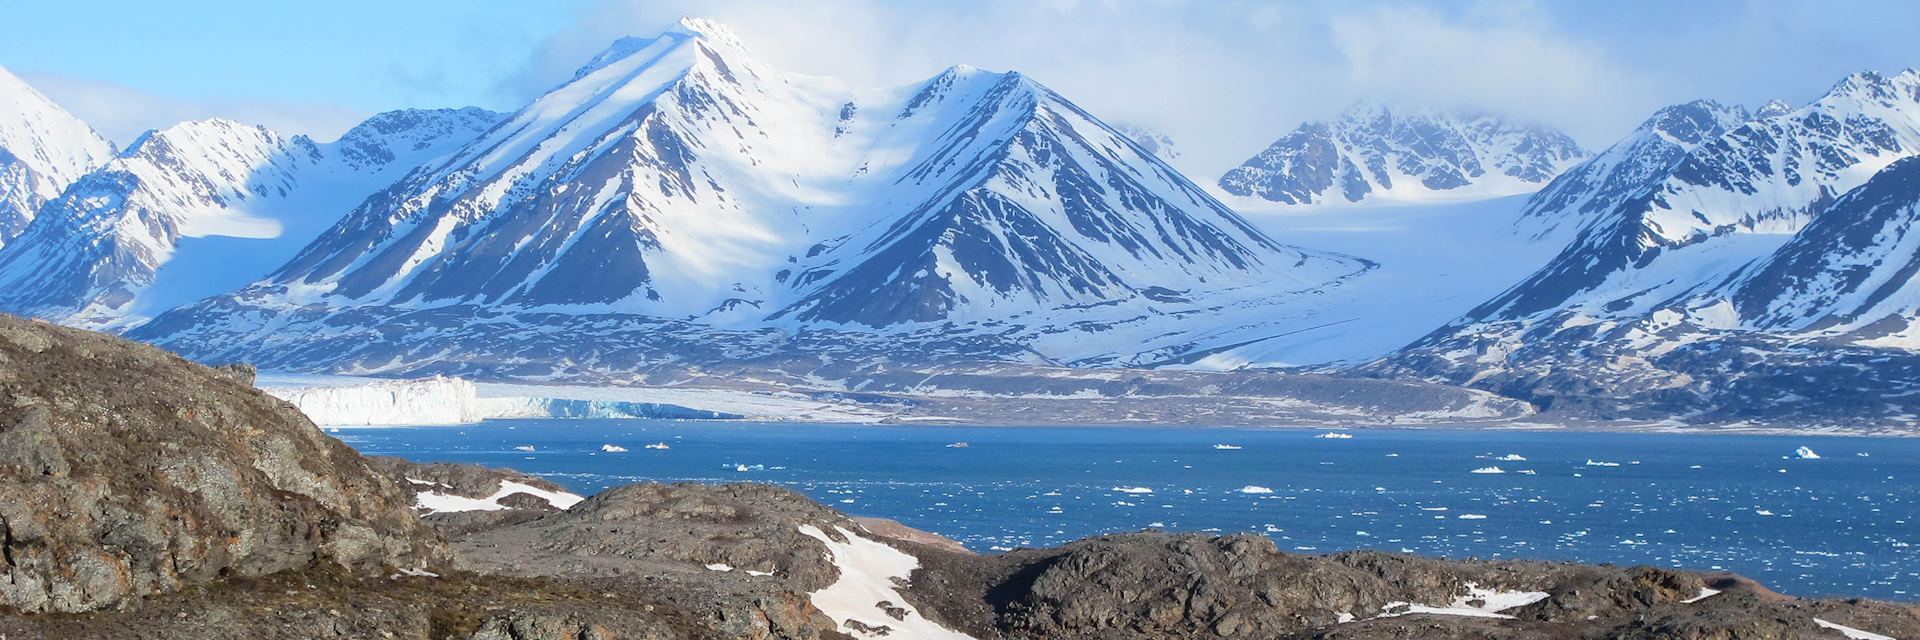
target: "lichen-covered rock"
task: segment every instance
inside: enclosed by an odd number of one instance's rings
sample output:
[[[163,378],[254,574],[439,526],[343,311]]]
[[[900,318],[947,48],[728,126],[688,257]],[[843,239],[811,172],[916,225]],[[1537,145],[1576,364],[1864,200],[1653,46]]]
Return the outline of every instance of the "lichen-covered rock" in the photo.
[[[367,570],[420,565],[443,556],[445,547],[409,513],[407,498],[345,445],[323,434],[293,408],[242,383],[240,371],[222,372],[195,365],[161,350],[101,335],[0,315],[0,550],[0,606],[26,612],[74,612],[113,607],[138,596],[167,592],[220,577],[260,575],[322,563]]]
[[[508,526],[473,533],[454,541],[462,559],[477,570],[528,575],[644,575],[667,571],[711,572],[710,565],[769,574],[803,592],[831,585],[838,574],[823,545],[799,532],[801,525],[813,525],[825,531],[859,528],[848,518],[788,489],[758,484],[711,485],[680,483],[627,485],[602,492],[563,512]]]

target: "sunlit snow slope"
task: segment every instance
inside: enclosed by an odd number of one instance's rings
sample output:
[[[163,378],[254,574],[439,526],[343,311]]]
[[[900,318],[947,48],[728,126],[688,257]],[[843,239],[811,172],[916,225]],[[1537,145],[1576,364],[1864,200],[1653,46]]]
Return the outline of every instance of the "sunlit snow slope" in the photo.
[[[1292,248],[1268,237],[1127,137],[1028,77],[955,66],[920,84],[879,90],[850,89],[833,80],[783,73],[758,60],[728,31],[707,21],[690,20],[657,38],[625,38],[491,131],[364,203],[269,278],[231,296],[180,309],[142,328],[138,334],[197,355],[299,358],[276,365],[374,370],[426,358],[530,361],[536,336],[557,341],[586,332],[600,350],[568,360],[694,358],[662,336],[717,343],[770,340],[769,332],[834,331],[904,357],[928,357],[921,344],[947,354],[1111,363],[1136,358],[1130,343],[1185,351],[1220,323],[1244,322],[1370,268],[1364,260]],[[312,342],[404,317],[423,323],[456,323],[461,341],[308,350]],[[621,341],[616,326],[648,334],[646,346]]]

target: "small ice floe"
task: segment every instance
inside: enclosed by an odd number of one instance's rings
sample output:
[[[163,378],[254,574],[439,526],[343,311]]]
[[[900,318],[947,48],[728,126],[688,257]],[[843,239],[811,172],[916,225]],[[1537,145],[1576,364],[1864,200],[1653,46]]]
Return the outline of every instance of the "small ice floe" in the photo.
[[[1047,513],[1052,514],[1061,514],[1065,512],[1060,506],[1056,505],[1049,509]]]
[[[962,441],[960,442],[955,442],[945,445],[946,448],[970,448],[970,443]]]
[[[1524,475],[1537,475],[1536,470],[1526,469],[1517,472]]]
[[[600,449],[602,452],[613,453],[623,453],[628,452],[628,449],[624,447],[612,444],[603,444]]]
[[[1682,601],[1682,603],[1689,604],[1696,603],[1719,594],[1723,592],[1717,590],[1703,587],[1697,596]]]
[[[1769,510],[1765,509],[1756,509],[1754,514],[1761,516],[1773,516],[1777,514]]]
[[[1584,466],[1599,467],[1617,467],[1622,466],[1618,462],[1596,461],[1592,459],[1587,459]]]
[[[1110,489],[1115,492],[1127,494],[1152,494],[1155,492],[1152,489],[1144,487],[1128,486],[1117,486]]]
[[[1167,526],[1164,522],[1160,522],[1156,521],[1148,524],[1147,527],[1150,528],[1164,528]]]
[[[1242,447],[1230,444],[1215,444],[1211,447],[1216,450],[1241,450]]]
[[[1805,460],[1820,459],[1820,455],[1810,448],[1806,446],[1799,446],[1794,453],[1795,457]]]
[[[654,450],[667,450],[671,447],[666,443],[660,442],[645,445],[644,448]]]
[[[519,445],[512,448],[517,451],[528,452],[532,452],[536,450],[535,446],[529,445]]]
[[[1456,519],[1469,520],[1483,520],[1487,518],[1487,516],[1482,514],[1461,514],[1455,517]]]
[[[730,572],[734,570],[733,566],[723,563],[705,564],[705,568],[711,571],[724,572]]]
[[[1870,453],[1866,452],[1859,452],[1855,454],[1858,457],[1870,457]]]
[[[1525,461],[1528,459],[1518,454],[1510,453],[1499,457],[1495,460],[1512,462],[1515,461]]]
[[[767,469],[763,465],[757,464],[750,465],[748,464],[734,464],[732,467],[734,471],[743,473],[753,471],[759,471]]]
[[[1252,485],[1248,485],[1239,489],[1238,492],[1244,494],[1272,494],[1273,490],[1267,487]]]
[[[1441,512],[1448,511],[1448,507],[1441,506],[1443,507],[1422,507],[1421,510],[1424,511],[1428,511]]]
[[[1506,471],[1497,466],[1488,466],[1490,467],[1485,467],[1473,469],[1470,473],[1477,474],[1504,474]]]
[[[1841,625],[1814,617],[1813,622],[1820,627],[1833,630],[1852,640],[1896,640],[1895,638]]]
[[[1340,432],[1325,432],[1313,437],[1320,439],[1352,439],[1353,435],[1348,433]]]

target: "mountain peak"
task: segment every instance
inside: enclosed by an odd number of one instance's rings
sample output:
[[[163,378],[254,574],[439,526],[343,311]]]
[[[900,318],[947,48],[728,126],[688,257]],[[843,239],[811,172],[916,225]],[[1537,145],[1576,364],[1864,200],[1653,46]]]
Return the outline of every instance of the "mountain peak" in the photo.
[[[707,18],[687,16],[679,19],[675,27],[668,32],[673,33],[737,44],[741,41],[730,28],[715,20]]]
[[[724,56],[744,56],[748,54],[745,45],[730,29],[715,21],[703,18],[683,17],[673,27],[656,36],[626,36],[617,39],[576,71],[572,79],[576,81],[607,67],[646,51],[656,57],[662,56],[682,44],[692,42],[704,43],[708,51]]]
[[[1351,203],[1365,200],[1404,201],[1502,196],[1533,191],[1586,155],[1570,137],[1549,128],[1509,121],[1479,109],[1450,109],[1362,102],[1345,111],[1331,123],[1308,121],[1220,179],[1224,191],[1289,205],[1324,204],[1339,198]]]
[[[1791,106],[1780,100],[1777,99],[1769,101],[1763,105],[1752,114],[1755,119],[1761,119],[1774,117],[1790,113],[1793,109]]]
[[[112,146],[89,126],[60,107],[23,80],[0,66],[0,246],[25,229],[44,203],[58,196],[65,187],[113,156]]]

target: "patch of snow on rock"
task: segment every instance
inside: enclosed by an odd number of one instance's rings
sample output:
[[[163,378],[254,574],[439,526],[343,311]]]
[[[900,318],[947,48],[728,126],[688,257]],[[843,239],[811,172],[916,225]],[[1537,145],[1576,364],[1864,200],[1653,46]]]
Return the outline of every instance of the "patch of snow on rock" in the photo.
[[[840,625],[840,631],[861,639],[974,640],[971,636],[948,629],[926,618],[899,592],[897,584],[906,582],[920,563],[917,558],[885,544],[865,538],[843,527],[835,527],[845,541],[836,541],[815,525],[801,525],[798,532],[822,542],[839,573],[836,583],[808,595],[812,604]],[[897,620],[881,607],[882,602],[895,608],[903,617]]]

